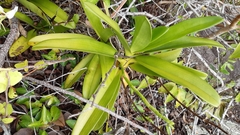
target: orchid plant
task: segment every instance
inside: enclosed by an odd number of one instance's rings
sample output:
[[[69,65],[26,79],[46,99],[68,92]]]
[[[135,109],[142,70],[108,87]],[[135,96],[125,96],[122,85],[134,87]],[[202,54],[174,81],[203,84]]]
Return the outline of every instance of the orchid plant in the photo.
[[[6,30],[3,24],[2,23],[3,20],[7,18],[10,19],[12,19],[17,11],[18,11],[18,6],[15,6],[14,9],[7,12],[4,12],[4,10],[0,5],[0,29],[2,26],[5,31],[6,31]]]

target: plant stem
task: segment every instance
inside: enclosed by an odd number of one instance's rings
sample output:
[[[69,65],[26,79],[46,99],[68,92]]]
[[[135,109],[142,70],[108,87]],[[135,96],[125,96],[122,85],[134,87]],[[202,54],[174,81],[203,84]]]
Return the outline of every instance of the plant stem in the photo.
[[[152,106],[142,94],[132,85],[130,81],[126,76],[123,72],[123,74],[124,80],[128,83],[129,87],[135,92],[133,93],[136,93],[148,108],[152,111],[160,118],[164,120],[168,125],[169,126],[173,129],[174,122],[170,120],[166,117],[161,114],[156,108]]]

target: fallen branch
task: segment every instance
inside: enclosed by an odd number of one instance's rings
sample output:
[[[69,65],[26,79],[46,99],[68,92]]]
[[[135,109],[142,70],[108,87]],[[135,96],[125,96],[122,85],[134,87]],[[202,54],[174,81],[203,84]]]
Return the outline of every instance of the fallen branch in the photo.
[[[2,67],[4,63],[5,59],[5,58],[7,55],[10,47],[13,43],[15,40],[16,39],[18,38],[19,34],[19,22],[17,18],[13,17],[13,18],[9,20],[10,24],[10,32],[5,41],[0,51],[0,67]],[[13,9],[16,5],[17,7],[17,3],[15,2],[12,3],[12,7]]]

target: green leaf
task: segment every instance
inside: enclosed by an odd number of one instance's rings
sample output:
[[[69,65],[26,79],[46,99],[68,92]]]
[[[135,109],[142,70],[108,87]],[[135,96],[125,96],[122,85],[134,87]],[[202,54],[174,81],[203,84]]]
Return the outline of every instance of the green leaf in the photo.
[[[140,83],[137,89],[138,90],[140,90],[145,88],[149,86],[150,85],[151,85],[155,84],[156,80],[156,79],[151,78],[148,76],[146,76]]]
[[[53,106],[50,108],[51,118],[52,116],[52,121],[55,121],[59,119],[61,112],[59,108],[55,106]]]
[[[27,126],[32,123],[32,119],[31,119],[30,115],[25,114],[25,115],[20,116],[20,118],[19,125],[23,128],[29,127]]]
[[[144,16],[136,16],[135,19],[135,29],[133,38],[131,48],[131,52],[138,52],[138,51],[143,49],[151,42],[152,36],[152,31],[150,23],[146,17]]]
[[[166,104],[167,103],[173,100],[174,98],[173,99],[172,95],[176,97],[178,94],[178,89],[176,88],[174,89],[169,89],[169,92],[173,95],[168,94],[164,103]]]
[[[33,128],[44,127],[46,125],[41,121],[37,121],[35,122],[30,122],[30,125],[29,123],[28,127]]]
[[[132,80],[130,81],[133,86],[138,87],[136,86],[140,85],[140,81],[137,79]]]
[[[181,22],[175,25],[171,26],[167,32],[156,40],[150,43],[148,47],[143,50],[150,50],[158,47],[169,42],[173,41],[186,35],[191,33],[206,29],[223,21],[224,20],[220,17],[216,16],[210,16],[206,17],[202,17],[194,18],[187,20]]]
[[[235,98],[235,100],[238,104],[240,101],[240,93],[238,93],[238,94]]]
[[[102,86],[95,98],[94,103],[95,103],[101,106],[106,107],[109,105],[110,105],[110,101],[114,99],[115,100],[117,96],[116,96],[119,90],[120,84],[120,77],[121,73],[117,68],[113,68],[106,81],[103,88]],[[103,111],[100,110],[94,107],[95,106],[91,107],[91,106],[91,104],[87,104],[84,108],[77,121],[72,133],[72,135],[85,135],[90,133],[90,131],[94,129],[94,127],[98,122],[103,114]],[[89,99],[92,100],[93,100],[93,98]],[[90,110],[89,107],[90,107],[92,108]]]
[[[96,91],[101,80],[101,70],[99,57],[98,55],[94,55],[90,63],[89,64],[87,72],[84,78],[83,86],[82,91],[83,97],[89,99],[94,93]]]
[[[178,88],[178,93],[176,97],[182,104],[185,99],[187,93],[184,89],[180,88]],[[180,106],[181,104],[180,103],[176,101],[176,105],[175,106],[176,108]]]
[[[156,48],[149,50],[149,52],[153,52],[155,51],[171,49],[184,48],[188,47],[205,46],[213,46],[221,48],[224,48],[221,44],[213,40],[204,38],[196,37],[186,36],[184,36],[180,38],[167,43],[166,44],[162,44]]]
[[[57,39],[77,39],[75,38],[79,39],[77,38],[82,39],[89,39],[96,40],[91,37],[85,35],[72,33],[50,33],[52,34],[48,34],[40,35],[35,37],[30,40],[29,40],[28,44],[32,46],[36,45],[38,43],[46,40]]]
[[[59,6],[48,0],[40,0],[42,1],[36,0],[30,0],[30,2],[31,2],[37,6],[47,15],[52,19],[53,17],[54,19],[54,21],[61,24],[62,26],[73,29],[77,26],[76,25],[75,23],[71,21],[66,24],[64,23],[67,21],[68,17],[67,13],[59,7]]]
[[[22,95],[28,92],[26,88],[22,87],[17,87],[16,90],[17,94],[22,94]]]
[[[113,31],[112,30],[108,28],[104,28],[100,18],[91,12],[90,13],[88,9],[87,11],[84,7],[85,11],[85,12],[88,18],[91,25],[97,34],[100,38],[102,40],[105,42],[113,35],[114,35]]]
[[[168,28],[164,26],[160,26],[155,28],[152,30],[152,41],[150,42],[155,42],[153,41],[158,40],[158,38],[159,38],[167,32],[169,28]]]
[[[110,57],[103,56],[99,56],[100,58],[100,64],[102,72],[102,80],[105,78],[107,73],[108,73],[112,66],[114,66],[114,59]]]
[[[235,49],[233,53],[229,56],[229,60],[230,59],[240,58],[240,44],[238,44],[238,45]]]
[[[177,89],[177,85],[175,83],[171,82],[165,83],[164,86],[162,86],[158,89],[158,92],[162,93],[168,93],[167,90],[169,91]],[[167,88],[165,89],[165,88]],[[166,90],[166,89],[168,89]]]
[[[113,47],[98,41],[92,38],[92,39],[86,36],[88,38],[84,38],[85,36],[82,38],[62,39],[53,39],[47,40],[40,42],[32,47],[32,50],[36,50],[51,49],[57,49],[70,50],[86,52],[91,53],[108,56],[109,57],[114,57],[116,51]]]
[[[189,72],[190,72],[196,76],[197,77],[202,78],[200,79],[205,80],[207,78],[208,74],[203,72],[202,71],[191,68],[186,67],[175,63],[171,63],[173,64],[180,67],[181,68],[188,71]]]
[[[119,39],[123,46],[125,50],[126,55],[131,55],[130,49],[128,44],[119,27],[117,23],[110,18],[110,17],[105,14],[95,5],[89,2],[84,2],[83,4],[85,8],[85,12],[88,11],[86,12],[91,12],[91,13],[107,23],[108,25],[112,27],[115,33]]]
[[[216,91],[208,84],[203,80],[194,74],[186,68],[182,68],[182,66],[173,64],[169,62],[150,56],[139,56],[134,59],[139,63],[139,64],[150,70],[154,72],[160,76],[168,79],[183,86],[188,88],[197,95],[205,101],[210,104],[216,107],[219,106],[220,102],[220,97]]]
[[[49,25],[50,23],[48,19],[41,9],[39,8],[34,4],[33,3],[26,0],[18,0],[19,4],[20,3],[33,12],[43,19],[47,22],[48,22]],[[35,26],[33,25],[34,23],[29,17],[29,19],[25,17],[22,19],[20,20],[24,20],[28,22],[28,24]],[[17,18],[17,15],[16,16]]]
[[[134,63],[130,65],[131,68],[136,71],[149,75],[150,77],[154,77],[158,76],[156,73],[151,70],[150,70],[147,68],[137,63]]]
[[[47,111],[48,111],[46,107],[44,106],[43,105],[41,112],[41,116],[40,120],[43,124],[47,124],[49,122],[47,116],[48,118],[47,114],[48,116]]]
[[[169,50],[171,51],[167,51],[163,52],[165,51],[162,52],[153,54],[152,56],[159,58],[163,60],[165,60],[171,62],[177,59],[180,55],[182,51],[182,48],[178,48],[180,49]]]
[[[72,73],[68,75],[64,85],[64,88],[69,88],[76,82],[77,82],[80,77],[86,70],[87,69],[83,69],[87,67],[92,58],[93,58],[94,54],[90,54],[86,56],[75,66],[75,68],[71,71]]]
[[[69,120],[66,120],[67,125],[71,128],[73,129],[75,125],[77,120],[67,119]]]
[[[46,131],[44,130],[39,130],[39,135],[48,135]]]

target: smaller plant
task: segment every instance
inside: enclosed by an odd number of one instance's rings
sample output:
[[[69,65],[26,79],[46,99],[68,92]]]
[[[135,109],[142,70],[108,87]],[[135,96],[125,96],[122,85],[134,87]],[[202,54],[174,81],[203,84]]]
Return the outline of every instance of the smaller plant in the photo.
[[[10,124],[14,119],[14,117],[9,116],[12,114],[13,110],[12,105],[8,103],[4,102],[5,103],[0,103],[0,121],[4,123],[5,124]]]
[[[234,70],[234,66],[232,65],[236,62],[232,60],[229,60],[223,64],[220,68],[220,72],[222,72],[224,74],[229,75],[230,74],[229,70],[232,71]]]

